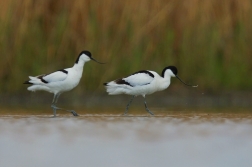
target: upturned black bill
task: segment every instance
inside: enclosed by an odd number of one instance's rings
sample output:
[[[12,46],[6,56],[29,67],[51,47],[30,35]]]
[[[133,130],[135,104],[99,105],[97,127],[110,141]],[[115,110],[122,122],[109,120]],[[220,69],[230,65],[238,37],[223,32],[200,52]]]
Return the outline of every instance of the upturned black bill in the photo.
[[[197,84],[196,86],[187,84],[183,81],[176,75],[177,78],[183,83],[187,86],[195,87],[199,87],[198,86]]]

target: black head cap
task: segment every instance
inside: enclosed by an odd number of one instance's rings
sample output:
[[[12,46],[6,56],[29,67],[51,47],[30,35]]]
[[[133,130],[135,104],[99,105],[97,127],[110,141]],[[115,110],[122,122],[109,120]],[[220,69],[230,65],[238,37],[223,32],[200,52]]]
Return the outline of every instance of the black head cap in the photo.
[[[173,72],[174,75],[177,75],[178,71],[176,67],[174,66],[169,66],[165,68],[164,68],[162,72],[162,77],[164,77],[165,71],[169,69]]]
[[[79,55],[78,58],[77,58],[75,63],[77,64],[81,55],[84,54],[91,58],[92,56],[92,54],[88,51],[84,50],[86,51],[82,51]]]

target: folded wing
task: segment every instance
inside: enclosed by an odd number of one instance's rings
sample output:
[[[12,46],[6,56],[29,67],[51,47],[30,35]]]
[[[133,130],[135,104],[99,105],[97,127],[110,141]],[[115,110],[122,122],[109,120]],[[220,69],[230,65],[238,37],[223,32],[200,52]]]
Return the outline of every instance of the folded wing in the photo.
[[[144,71],[140,71],[133,74],[125,78],[122,78],[121,80],[126,82],[129,85],[133,87],[137,86],[141,86],[149,84],[154,80],[154,76],[150,71],[142,70]]]
[[[54,82],[64,81],[67,78],[68,74],[68,69],[64,69],[62,70],[58,70],[58,71],[45,75],[47,74],[43,74],[35,77],[31,76],[29,76],[30,80],[29,81],[25,81],[24,84],[33,84],[37,85],[46,84]]]
[[[60,70],[49,74],[42,77],[42,79],[49,83],[54,82],[62,81],[66,79],[68,75],[68,71],[65,69],[64,70]]]

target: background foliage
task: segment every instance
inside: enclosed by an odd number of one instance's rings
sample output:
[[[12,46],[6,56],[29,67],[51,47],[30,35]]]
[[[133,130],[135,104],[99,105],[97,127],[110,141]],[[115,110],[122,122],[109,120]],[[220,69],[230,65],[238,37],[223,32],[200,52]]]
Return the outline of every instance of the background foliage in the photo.
[[[252,80],[252,4],[251,0],[177,0],[129,0],[125,1],[115,0],[98,1],[86,0],[27,0],[21,1],[9,0],[0,2],[0,92],[22,92],[27,90],[22,83],[30,75],[35,76],[42,73],[49,73],[55,70],[72,66],[80,51],[89,50],[97,60],[109,63],[104,66],[91,62],[85,65],[83,79],[77,89],[91,91],[104,91],[102,83],[114,79],[130,74],[138,70],[147,69],[156,71],[160,73],[165,66],[174,65],[178,67],[180,77],[187,82],[200,85],[200,89],[217,91],[221,89],[230,90],[251,90]],[[177,87],[184,86],[177,83]]]

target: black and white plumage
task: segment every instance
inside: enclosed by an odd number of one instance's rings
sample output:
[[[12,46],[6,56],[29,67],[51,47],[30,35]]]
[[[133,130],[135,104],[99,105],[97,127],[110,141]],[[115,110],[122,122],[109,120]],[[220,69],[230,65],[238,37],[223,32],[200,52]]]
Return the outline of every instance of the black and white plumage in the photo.
[[[60,95],[64,92],[72,90],[72,89],[78,85],[82,76],[83,68],[85,63],[91,60],[98,62],[92,57],[91,52],[87,51],[82,51],[77,58],[73,67],[59,70],[49,74],[45,74],[34,77],[30,76],[28,77],[31,79],[23,83],[26,84],[32,84],[28,88],[29,91],[46,91],[54,94],[54,95],[53,101],[51,106],[53,109],[53,113],[55,117],[56,115],[56,110],[61,109],[62,111],[66,109],[58,108],[56,105],[58,99]],[[65,110],[70,112],[75,116],[79,115],[73,110]]]
[[[122,94],[133,95],[133,96],[129,103],[127,104],[126,109],[124,114],[126,115],[128,111],[128,109],[132,101],[136,96],[141,95],[145,98],[145,95],[151,94],[158,91],[161,91],[169,87],[171,81],[171,77],[176,77],[183,83],[188,86],[196,87],[198,86],[195,86],[189,85],[185,83],[179,78],[177,74],[178,72],[177,68],[174,66],[169,66],[165,68],[164,68],[161,76],[155,72],[154,71],[144,70],[134,73],[131,75],[124,78],[121,78],[104,84],[109,95],[115,95]],[[155,115],[148,109],[146,101],[144,101],[146,111],[150,113],[151,115]]]

